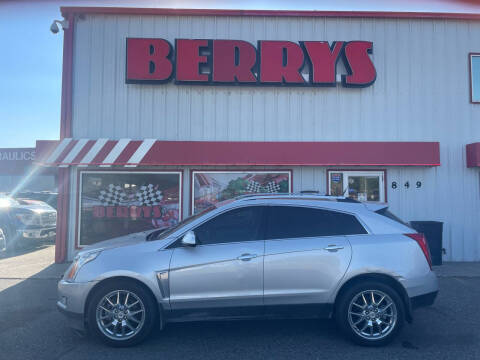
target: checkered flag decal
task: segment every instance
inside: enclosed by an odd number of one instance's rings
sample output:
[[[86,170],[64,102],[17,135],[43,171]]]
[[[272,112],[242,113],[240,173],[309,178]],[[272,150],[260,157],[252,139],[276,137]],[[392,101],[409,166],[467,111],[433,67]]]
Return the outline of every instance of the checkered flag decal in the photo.
[[[264,186],[264,191],[267,193],[276,193],[280,191],[280,186],[274,181],[272,181],[268,183]]]
[[[261,192],[262,188],[260,184],[261,183],[255,182],[257,181],[250,180],[248,183],[246,188],[247,192],[256,193]]]
[[[159,205],[161,200],[163,199],[163,197],[161,191],[157,190],[156,189],[153,184],[149,184],[145,186],[141,186],[139,191],[135,194],[136,199],[143,205],[148,206]]]
[[[127,196],[126,194],[120,186],[112,184],[109,184],[106,190],[101,190],[99,195],[98,198],[104,207],[105,206],[113,206],[118,205],[122,202],[126,201],[127,200]]]

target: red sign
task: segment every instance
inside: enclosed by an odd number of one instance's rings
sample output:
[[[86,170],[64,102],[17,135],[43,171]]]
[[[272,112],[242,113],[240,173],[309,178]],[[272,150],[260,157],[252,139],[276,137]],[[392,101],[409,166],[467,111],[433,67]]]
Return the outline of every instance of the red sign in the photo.
[[[375,67],[369,55],[373,49],[373,43],[368,41],[341,41],[330,43],[323,41],[305,41],[297,43],[288,41],[258,41],[257,47],[242,40],[175,39],[175,48],[168,40],[155,38],[127,38],[126,83],[164,83],[175,79],[176,84],[186,84],[219,85],[223,84],[254,85],[331,86],[336,86],[336,64],[341,58],[348,73],[342,76],[342,86],[347,87],[367,87],[374,83],[376,76]]]

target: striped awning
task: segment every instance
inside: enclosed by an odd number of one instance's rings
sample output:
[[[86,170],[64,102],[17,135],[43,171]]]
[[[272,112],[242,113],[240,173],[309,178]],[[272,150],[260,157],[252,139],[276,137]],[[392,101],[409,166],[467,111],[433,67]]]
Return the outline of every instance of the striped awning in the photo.
[[[177,166],[226,165],[307,166],[440,166],[439,142],[299,142],[211,141],[169,141],[154,139],[135,140],[127,139],[114,140],[110,139],[76,139],[66,138],[54,144],[35,161],[41,165],[65,167],[72,166],[86,167],[91,166],[103,167],[120,166],[128,167],[166,165]],[[40,140],[37,144],[37,154],[40,155],[39,146]]]
[[[56,166],[63,167],[75,165],[81,167],[92,166],[109,167],[113,165],[122,165],[128,167],[134,167],[140,164],[143,159],[155,143],[157,139],[133,140],[129,139],[111,140],[103,138],[94,140],[65,138],[61,141],[45,159],[39,161],[40,164],[48,166]]]

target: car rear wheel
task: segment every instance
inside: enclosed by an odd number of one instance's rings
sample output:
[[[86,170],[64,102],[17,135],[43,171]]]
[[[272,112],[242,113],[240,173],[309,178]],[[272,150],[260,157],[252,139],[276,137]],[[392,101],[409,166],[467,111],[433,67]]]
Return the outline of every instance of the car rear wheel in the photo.
[[[158,317],[155,302],[150,293],[142,286],[132,281],[121,280],[117,282],[108,283],[95,291],[89,304],[87,317],[89,332],[109,345],[117,347],[124,347],[136,345],[144,340],[151,332]]]
[[[351,339],[358,344],[368,346],[382,346],[392,341],[400,330],[404,323],[405,312],[403,302],[395,290],[389,286],[382,283],[370,282],[365,282],[353,286],[341,295],[336,307],[336,321],[341,330]]]

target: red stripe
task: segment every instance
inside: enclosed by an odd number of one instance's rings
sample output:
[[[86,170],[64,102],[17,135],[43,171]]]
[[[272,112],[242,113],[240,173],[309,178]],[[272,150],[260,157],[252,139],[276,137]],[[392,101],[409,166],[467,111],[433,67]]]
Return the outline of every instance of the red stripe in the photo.
[[[467,167],[471,168],[472,167],[480,167],[480,143],[476,143],[468,144],[466,147],[466,155]]]
[[[144,141],[130,141],[114,162],[116,164],[126,164],[127,162],[139,147],[142,143]]]
[[[117,143],[119,141],[115,140],[108,140],[99,152],[94,158],[91,162],[93,164],[101,164],[103,161],[108,155],[113,148]]]
[[[83,147],[77,155],[72,161],[72,164],[78,164],[93,146],[96,142],[96,140],[89,140]]]
[[[61,11],[63,16],[74,14],[117,14],[140,15],[184,16],[248,16],[271,17],[336,17],[359,18],[409,18],[432,19],[465,19],[476,20],[480,19],[480,14],[476,13],[435,12],[404,12],[382,11],[318,11],[314,10],[310,11],[294,10],[238,10],[216,9],[189,9],[155,8],[137,8],[115,7],[61,7]]]
[[[440,166],[439,142],[211,142],[157,141],[143,159],[140,165],[280,165],[331,166],[335,165],[350,166],[382,165],[403,166]]]
[[[69,204],[69,173],[67,168],[60,168],[58,171],[58,184],[57,211],[58,215],[56,232],[55,253],[55,262],[60,263],[64,262],[66,258],[67,241],[68,221],[67,211]]]
[[[72,140],[61,153],[53,162],[53,163],[58,164],[62,163],[63,159],[66,157],[76,144],[79,141],[77,140]]]

